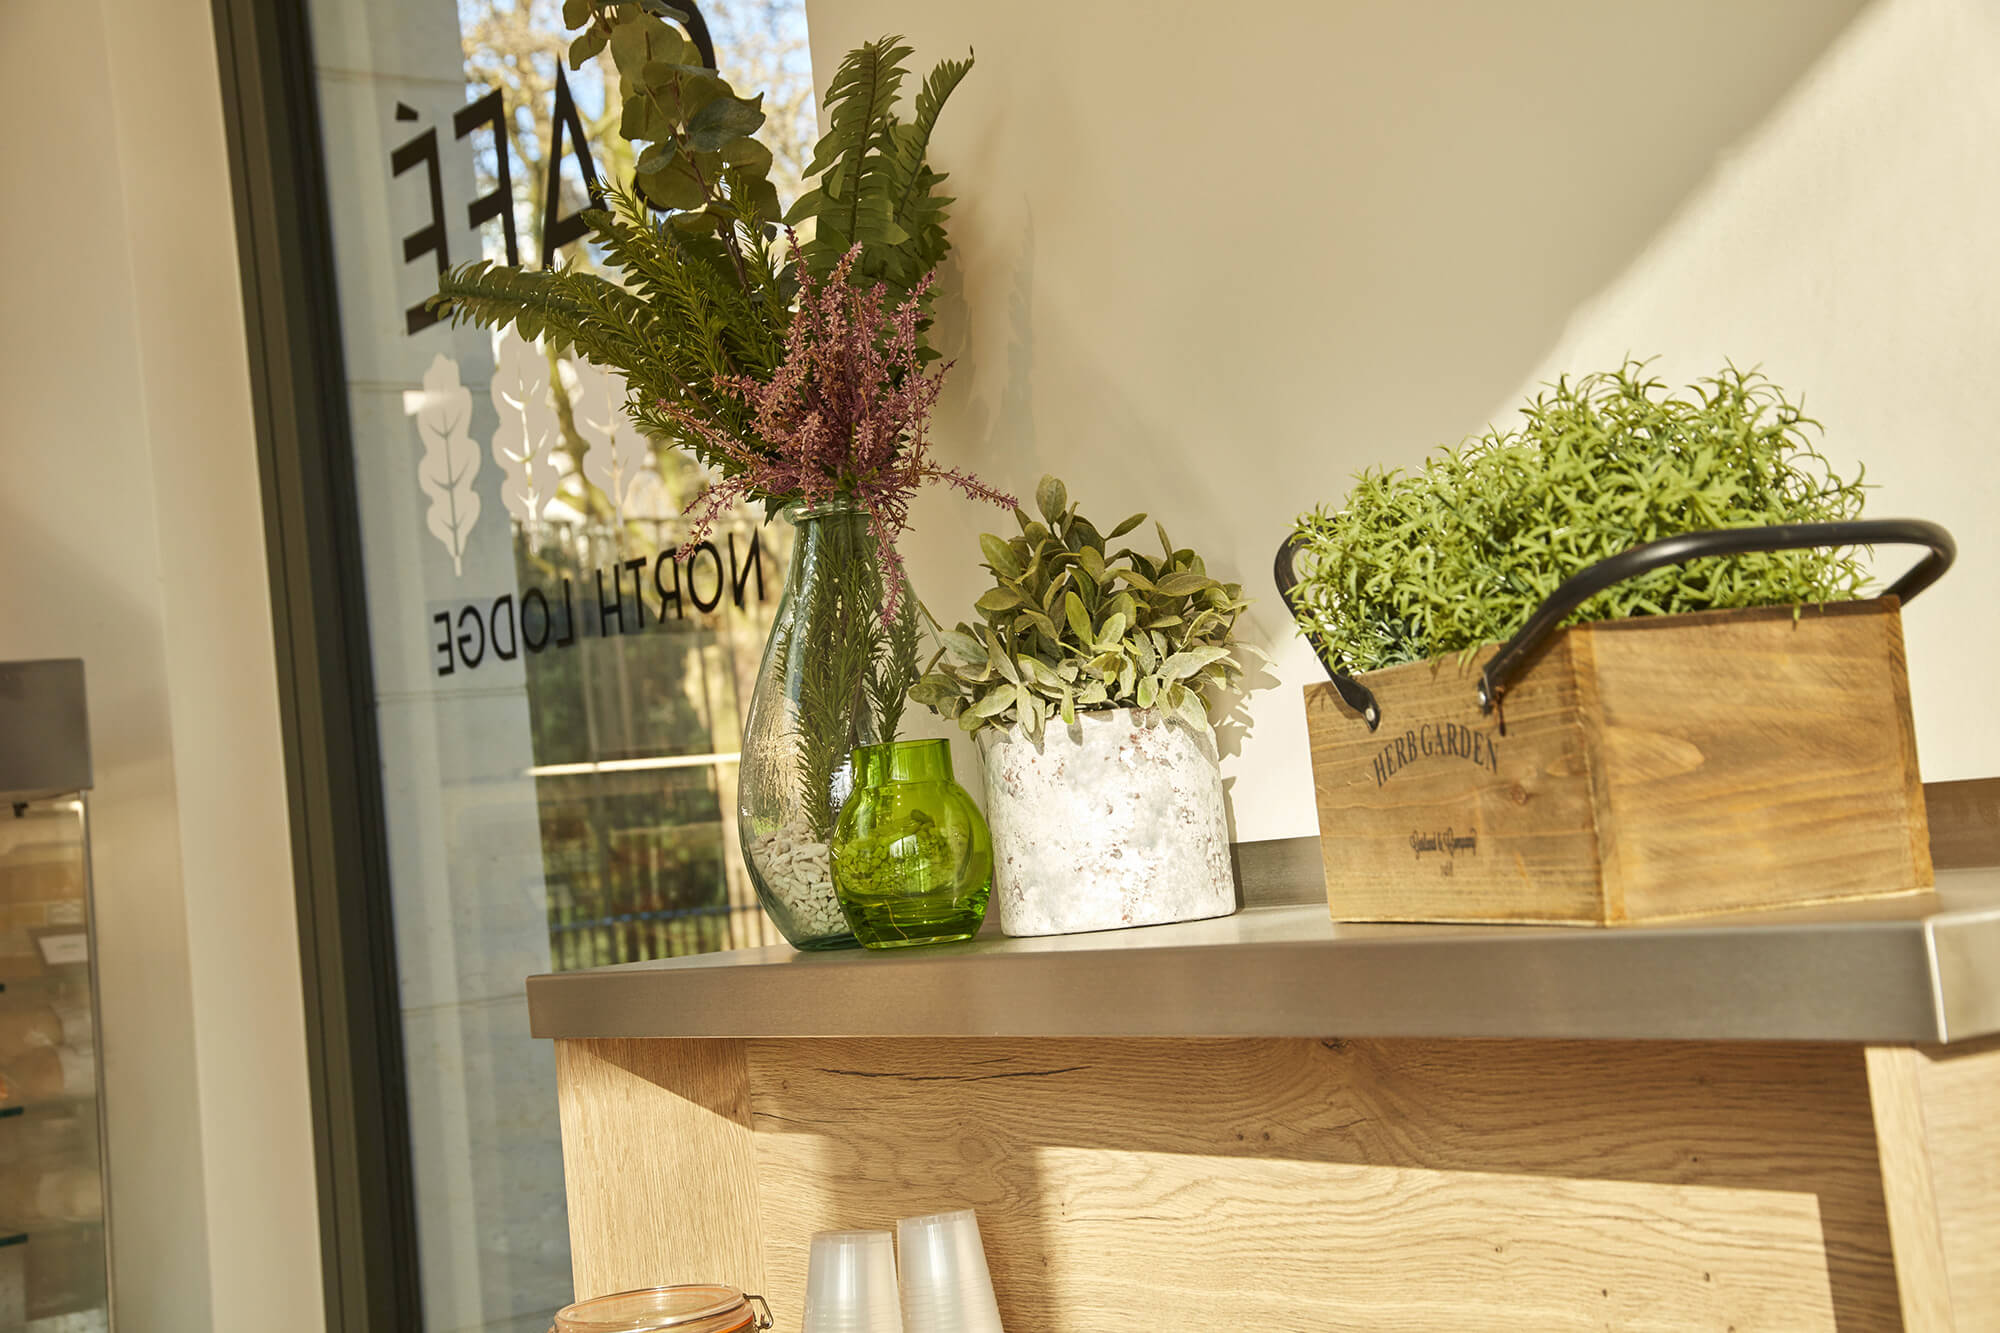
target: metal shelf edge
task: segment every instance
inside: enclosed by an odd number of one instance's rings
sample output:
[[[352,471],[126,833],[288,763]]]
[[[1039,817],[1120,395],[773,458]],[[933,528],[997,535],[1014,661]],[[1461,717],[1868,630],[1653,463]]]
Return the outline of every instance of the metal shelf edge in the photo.
[[[1257,907],[1211,922],[1039,940],[997,938],[903,954],[798,955],[782,947],[532,977],[527,983],[532,1033],[544,1038],[1081,1037],[1354,1037],[1813,1041],[1924,1044],[1961,1041],[2000,1032],[2000,870],[1940,875],[1940,894],[1912,906],[1854,907],[1623,930],[1516,927],[1333,927],[1319,907]]]

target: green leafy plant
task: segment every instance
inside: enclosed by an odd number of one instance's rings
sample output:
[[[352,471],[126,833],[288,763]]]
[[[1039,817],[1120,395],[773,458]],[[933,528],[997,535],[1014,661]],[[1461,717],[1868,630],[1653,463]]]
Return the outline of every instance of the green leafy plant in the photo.
[[[679,7],[661,0],[564,0],[564,24],[583,30],[570,47],[571,69],[609,47],[623,93],[619,135],[635,147],[634,184],[647,203],[669,215],[672,226],[690,235],[713,235],[745,286],[751,282],[744,251],[780,213],[778,196],[768,177],[774,158],[752,135],[764,124],[763,94],[740,98],[717,72],[703,65],[694,43],[673,25],[687,21]]]
[[[624,373],[628,413],[656,441],[686,448],[727,482],[748,470],[742,455],[715,448],[712,435],[747,441],[752,452],[766,451],[747,402],[718,383],[769,382],[782,361],[803,270],[826,279],[857,246],[851,277],[858,288],[883,284],[891,307],[914,294],[928,302],[926,278],[949,249],[943,226],[951,200],[935,193],[944,176],[928,166],[927,151],[942,106],[971,67],[971,59],[941,62],[921,87],[908,124],[895,114],[911,49],[892,36],[866,44],[846,57],[825,96],[831,124],[808,171],[812,186],[781,221],[808,233],[796,249],[781,243],[779,199],[770,179],[772,153],[753,136],[763,124],[762,96],[743,98],[718,74],[702,65],[693,43],[675,26],[686,17],[668,0],[564,0],[565,23],[581,30],[569,51],[572,68],[608,49],[618,73],[622,99],[621,134],[635,148],[633,179],[605,186],[599,207],[582,215],[615,282],[574,267],[527,271],[478,260],[444,274],[430,307],[455,323],[505,327]],[[751,487],[753,498],[775,508],[800,496]],[[934,361],[922,320],[916,359]]]
[[[1703,529],[1853,519],[1862,511],[1863,482],[1839,477],[1810,441],[1818,425],[1761,374],[1729,368],[1675,395],[1640,362],[1629,361],[1615,371],[1556,381],[1524,408],[1522,425],[1481,436],[1436,455],[1414,474],[1376,470],[1361,474],[1339,511],[1318,510],[1300,518],[1294,608],[1302,631],[1328,659],[1355,673],[1472,649],[1511,636],[1557,585],[1589,564],[1652,540]],[[1858,597],[1866,574],[1853,550],[1819,549],[1715,558],[1655,571],[1598,594],[1565,623]]]
[[[619,268],[623,285],[572,267],[541,271],[510,268],[481,260],[445,274],[432,306],[455,322],[487,327],[513,326],[523,339],[543,338],[598,365],[622,371],[628,388],[626,411],[648,437],[688,448],[701,462],[727,478],[742,470],[742,465],[669,416],[666,405],[682,405],[738,436],[752,428],[749,406],[717,384],[727,376],[767,380],[782,357],[794,288],[777,273],[772,247],[760,243],[751,250],[751,270],[760,277],[749,289],[739,284],[730,264],[710,238],[691,234],[656,221],[635,191],[614,185],[607,192],[612,208],[585,213],[610,263]]]
[[[1138,527],[1147,516],[1135,513],[1106,534],[1077,512],[1060,480],[1045,475],[1036,491],[1040,520],[1015,508],[1021,535],[1006,539],[987,533],[979,541],[996,584],[974,603],[982,621],[940,633],[943,650],[909,696],[970,731],[1019,724],[1030,737],[1039,737],[1052,718],[1071,724],[1079,712],[1129,707],[1160,708],[1205,731],[1209,727],[1205,691],[1234,684],[1255,649],[1234,639],[1234,625],[1248,604],[1239,586],[1210,577],[1199,554],[1173,545],[1162,526],[1154,525],[1164,554],[1155,559],[1125,547],[1108,554],[1107,545]]]
[[[444,274],[431,307],[454,322],[504,328],[624,374],[629,416],[656,443],[683,446],[714,473],[691,507],[681,557],[691,554],[720,513],[742,502],[846,515],[812,558],[826,566],[805,588],[794,624],[774,635],[772,662],[783,686],[798,659],[794,752],[800,819],[760,833],[770,855],[792,866],[793,906],[819,882],[797,854],[824,863],[838,795],[836,777],[857,734],[893,740],[915,672],[917,629],[894,544],[918,485],[942,480],[969,495],[1011,505],[1013,500],[930,458],[926,430],[942,373],[926,335],[935,267],[946,254],[944,177],[927,163],[936,122],[972,60],[941,62],[917,92],[908,124],[897,113],[911,48],[888,36],[849,53],[824,94],[831,125],[806,173],[810,187],[781,220],[769,149],[754,137],[765,121],[761,95],[745,98],[701,62],[673,0],[564,0],[565,25],[582,30],[569,49],[572,69],[608,50],[619,80],[621,137],[632,147],[630,180],[613,180],[584,216],[608,279],[574,266],[531,272],[478,261]]]
[[[921,630],[913,599],[904,599],[893,622],[880,632],[880,641],[873,653],[864,689],[876,720],[876,733],[884,744],[898,739],[909,690],[920,678]]]
[[[817,635],[805,651],[799,681],[799,725],[790,738],[796,754],[803,814],[816,840],[827,842],[839,812],[830,799],[836,773],[849,758],[849,718],[866,719],[859,733],[883,744],[898,739],[908,691],[919,677],[920,627],[914,599],[904,598],[892,620],[884,626],[879,612],[885,587],[872,542],[859,521],[829,520],[820,540],[802,556],[817,563],[803,581],[804,606],[776,628],[770,656],[775,671],[782,675],[792,650],[791,632],[800,625],[817,626]]]
[[[935,192],[946,176],[928,166],[928,151],[942,106],[972,67],[972,58],[938,63],[917,94],[912,122],[900,122],[895,111],[911,49],[890,36],[856,49],[843,60],[826,92],[829,126],[806,173],[819,181],[794,204],[785,221],[794,227],[811,219],[814,232],[803,253],[814,276],[828,274],[854,244],[862,247],[855,277],[865,283],[881,282],[898,298],[910,293],[945,256],[950,246],[943,225],[951,199]],[[925,360],[937,354],[926,346]]]

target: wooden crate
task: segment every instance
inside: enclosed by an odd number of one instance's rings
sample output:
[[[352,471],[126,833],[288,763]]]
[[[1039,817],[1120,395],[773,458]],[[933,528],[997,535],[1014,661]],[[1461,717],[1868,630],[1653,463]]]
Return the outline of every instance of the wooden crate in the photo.
[[[1362,675],[1380,705],[1382,724],[1373,732],[1327,683],[1305,689],[1328,898],[1335,920],[1614,924],[1920,891],[1933,885],[1927,819],[1914,740],[1898,602],[1885,598],[1803,609],[1780,607],[1580,624],[1555,635],[1508,690],[1497,715],[1479,712],[1478,673],[1497,645],[1464,663],[1451,656]]]

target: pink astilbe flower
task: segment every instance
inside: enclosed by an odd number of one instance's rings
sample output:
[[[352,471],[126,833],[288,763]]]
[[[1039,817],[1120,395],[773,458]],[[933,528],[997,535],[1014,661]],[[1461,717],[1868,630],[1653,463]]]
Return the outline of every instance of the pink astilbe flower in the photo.
[[[907,578],[894,542],[907,523],[909,502],[920,484],[941,481],[973,498],[1012,508],[1016,501],[963,471],[939,465],[930,458],[928,427],[949,363],[925,375],[918,353],[919,308],[936,275],[930,273],[903,302],[885,314],[886,287],[854,287],[849,280],[861,249],[857,243],[821,283],[802,276],[798,309],[787,334],[784,359],[767,383],[747,376],[718,376],[716,387],[749,407],[756,442],[745,440],[685,403],[661,402],[661,411],[740,469],[707,487],[686,512],[693,526],[676,556],[685,560],[710,533],[716,519],[746,498],[817,505],[836,500],[852,501],[868,513],[870,531],[878,543],[884,580],[883,622],[894,621]]]

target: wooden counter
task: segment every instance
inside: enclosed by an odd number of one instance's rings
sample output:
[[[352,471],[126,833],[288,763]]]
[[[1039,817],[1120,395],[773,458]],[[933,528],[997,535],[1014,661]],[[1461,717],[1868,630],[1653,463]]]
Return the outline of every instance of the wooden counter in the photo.
[[[1940,875],[1939,895],[1853,910],[1621,932],[1330,927],[1321,909],[1257,906],[1228,921],[1040,942],[993,939],[906,955],[742,953],[533,979],[529,995],[536,1032],[556,1039],[577,1295],[666,1281],[721,1280],[768,1294],[782,1329],[798,1329],[809,1235],[965,1205],[977,1208],[1010,1333],[1130,1330],[2000,1329],[2000,870]],[[1283,901],[1296,850],[1274,847],[1242,877],[1252,902]]]

